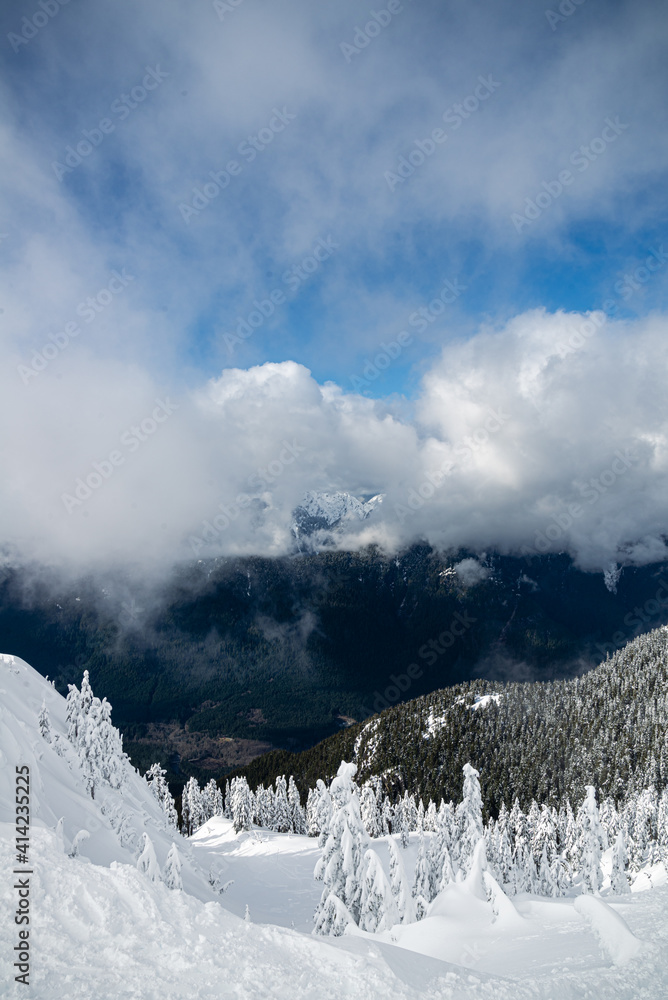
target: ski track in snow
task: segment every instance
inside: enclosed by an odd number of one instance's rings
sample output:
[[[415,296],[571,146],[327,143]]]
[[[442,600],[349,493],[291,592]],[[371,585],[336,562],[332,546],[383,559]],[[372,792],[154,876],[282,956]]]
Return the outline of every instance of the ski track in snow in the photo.
[[[462,883],[449,886],[425,919],[375,936],[359,931],[340,938],[314,938],[309,932],[322,887],[311,875],[319,853],[315,839],[260,831],[235,836],[228,820],[215,816],[188,841],[165,826],[161,811],[147,784],[131,768],[122,791],[108,791],[91,800],[80,776],[38,733],[37,716],[44,698],[54,732],[65,734],[65,703],[52,686],[22,661],[7,656],[0,658],[0,851],[4,875],[0,889],[0,996],[52,1000],[277,1000],[469,1000],[665,1000],[668,996],[668,885],[663,885],[617,898],[545,899],[520,895],[504,904],[496,921],[483,894]],[[13,887],[14,764],[31,765],[31,986],[13,983],[16,893]],[[143,831],[149,832],[161,867],[173,842],[182,858],[185,892],[171,891],[136,870],[135,863]],[[134,829],[134,847],[122,848],[109,820],[111,810],[123,806]],[[206,877],[212,863],[235,882],[222,897],[211,889]],[[76,859],[66,851],[80,828],[91,832]],[[387,861],[387,845],[383,837],[373,842],[384,865]],[[65,850],[54,832],[59,816],[64,816]],[[404,856],[412,864],[417,847],[414,834]],[[248,903],[252,922],[240,919]],[[636,891],[650,882],[646,877],[635,884]]]

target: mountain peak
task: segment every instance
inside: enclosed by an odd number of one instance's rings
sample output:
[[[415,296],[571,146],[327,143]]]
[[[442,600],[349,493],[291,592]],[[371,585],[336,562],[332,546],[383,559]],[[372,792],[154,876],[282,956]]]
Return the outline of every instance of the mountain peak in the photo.
[[[374,495],[367,500],[360,499],[346,492],[339,491],[332,493],[316,491],[307,491],[302,500],[293,512],[293,530],[296,536],[310,535],[320,530],[329,530],[343,527],[344,523],[366,520],[383,500],[383,494]]]

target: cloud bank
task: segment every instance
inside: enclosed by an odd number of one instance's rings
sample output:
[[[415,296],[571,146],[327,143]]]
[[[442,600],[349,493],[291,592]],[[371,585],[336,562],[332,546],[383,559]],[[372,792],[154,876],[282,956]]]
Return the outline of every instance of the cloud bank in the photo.
[[[386,495],[382,506],[339,541],[352,547],[377,542],[391,551],[422,537],[443,548],[570,551],[586,569],[663,558],[665,551],[665,323],[666,107],[665,12],[652,1],[580,4],[561,21],[530,4],[404,1],[376,18],[355,0],[325,6],[290,0],[185,5],[174,0],[103,2],[0,10],[3,68],[0,84],[0,387],[1,427],[0,544],[7,557],[76,568],[134,564],[157,573],[179,561],[216,554],[289,551],[291,511],[307,490]]]
[[[612,562],[638,564],[665,558],[666,510],[668,506],[668,413],[660,404],[668,359],[667,323],[661,315],[632,322],[607,320],[602,312],[583,315],[536,310],[519,315],[499,329],[483,329],[467,341],[448,345],[423,380],[410,418],[402,406],[346,392],[330,381],[321,386],[304,366],[292,361],[229,369],[195,389],[180,394],[140,369],[98,361],[77,344],[66,375],[57,371],[57,360],[24,386],[15,366],[2,365],[2,394],[13,421],[2,429],[3,475],[0,491],[3,541],[15,554],[48,563],[88,566],[122,563],[155,567],[218,554],[283,554],[292,548],[291,513],[307,490],[346,491],[360,497],[383,492],[386,498],[366,521],[349,523],[338,543],[347,548],[376,543],[393,551],[420,537],[443,549],[466,547],[514,552],[569,551],[584,569],[602,570]]]

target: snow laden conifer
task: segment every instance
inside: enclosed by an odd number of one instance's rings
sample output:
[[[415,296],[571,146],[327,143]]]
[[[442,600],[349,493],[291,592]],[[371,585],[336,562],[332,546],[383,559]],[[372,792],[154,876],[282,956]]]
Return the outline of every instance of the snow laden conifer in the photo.
[[[403,820],[407,833],[414,832],[418,829],[418,808],[416,804],[414,796],[406,791],[403,797],[402,804]]]
[[[49,716],[45,701],[43,700],[38,720],[38,725],[40,734],[48,743],[52,743],[51,729]]]
[[[272,790],[264,787],[261,783],[256,789],[254,798],[255,806],[255,819],[258,826],[267,829],[273,829],[273,819],[274,815]]]
[[[406,813],[405,804],[403,799],[399,798],[394,806],[393,815],[393,828],[399,835],[399,840],[402,848],[405,849],[409,846],[409,833],[410,829],[409,822],[409,818]]]
[[[456,862],[466,876],[470,869],[475,848],[484,835],[484,831],[482,815],[482,799],[479,778],[479,772],[468,762],[463,768],[464,776],[463,797],[456,810],[456,820],[458,836]]]
[[[251,793],[247,781],[244,777],[237,777],[232,780],[231,787],[231,809],[233,826],[235,833],[252,830],[252,825],[253,806],[251,799]]]
[[[380,780],[376,775],[362,785],[360,798],[362,822],[369,837],[376,838],[382,835],[383,831],[382,808],[382,785]]]
[[[202,824],[201,791],[197,780],[191,776],[185,786],[182,793],[182,833],[186,836],[190,836],[199,829]]]
[[[342,762],[330,787],[333,804],[333,813],[324,847],[314,873],[316,879],[325,882],[320,902],[316,911],[314,933],[324,935],[341,935],[347,923],[360,923],[364,852],[367,839],[361,819],[358,791],[354,781],[356,764]]]
[[[88,671],[84,671],[80,692],[75,685],[70,685],[66,705],[66,717],[68,729],[68,738],[74,747],[80,764],[88,793],[94,798],[96,789],[102,782],[114,788],[120,788],[124,781],[128,759],[122,748],[122,737],[111,721],[111,707],[106,698],[101,701],[93,695]]]
[[[75,745],[78,739],[79,731],[79,725],[81,717],[81,698],[80,693],[76,685],[68,684],[68,694],[66,700],[66,711],[67,733],[68,740]]]
[[[415,916],[413,901],[400,850],[396,839],[392,836],[388,840],[388,848],[390,859],[390,883],[392,895],[397,913],[398,921],[402,923],[414,922]]]
[[[171,890],[178,891],[183,889],[181,870],[181,861],[176,844],[172,844],[166,859],[163,875],[163,880],[167,888]]]
[[[202,791],[202,802],[203,822],[206,822],[214,816],[223,816],[223,796],[214,778],[211,777]]]
[[[136,863],[137,869],[148,877],[151,881],[156,882],[161,881],[161,874],[154,848],[151,840],[145,831],[142,835],[143,847]]]
[[[391,803],[388,797],[386,795],[383,799],[381,812],[382,824],[382,834],[387,836],[391,832],[395,832],[394,827],[394,811]]]
[[[650,846],[656,841],[657,831],[658,799],[654,787],[649,787],[641,791],[629,805],[628,811],[630,815],[628,826],[630,835],[629,852],[632,869],[637,871],[649,862],[648,854]]]
[[[162,768],[160,762],[152,764],[145,774],[145,779],[157,800],[162,806],[167,824],[175,829],[178,829],[178,818],[174,801],[165,778],[166,770]]]
[[[663,790],[659,802],[657,814],[657,841],[663,862],[668,871],[668,784]]]
[[[317,779],[311,806],[311,814],[309,834],[313,836],[318,835],[318,844],[322,849],[326,841],[333,812],[332,799],[330,793],[322,779]]]
[[[391,887],[377,854],[373,849],[368,849],[364,856],[359,926],[363,930],[372,933],[389,929],[399,922],[398,914],[393,897]]]
[[[451,855],[451,851],[453,831],[453,813],[451,805],[442,801],[437,815],[435,833],[431,840],[429,854],[429,866],[431,886],[430,896],[431,900],[448,885],[455,877]]]
[[[285,776],[281,775],[275,779],[274,810],[274,817],[273,828],[276,832],[285,833],[290,832],[292,828],[292,822],[291,818],[287,792],[287,786]]]
[[[628,859],[628,855],[625,838],[624,831],[620,830],[616,838],[613,848],[612,856],[611,879],[611,890],[613,894],[618,895],[626,894],[630,892],[630,888],[627,875]]]
[[[577,817],[579,864],[583,892],[588,893],[598,894],[602,884],[601,859],[601,851],[604,840],[604,833],[600,823],[594,785],[587,785],[586,790],[586,797],[579,810]]]
[[[290,824],[292,832],[302,835],[306,835],[306,820],[304,810],[301,805],[300,794],[292,774],[289,779],[287,796],[290,815]]]
[[[418,850],[415,867],[413,883],[411,892],[414,902],[415,915],[417,920],[421,920],[426,914],[431,897],[430,873],[426,853],[424,833],[421,817],[418,826]]]

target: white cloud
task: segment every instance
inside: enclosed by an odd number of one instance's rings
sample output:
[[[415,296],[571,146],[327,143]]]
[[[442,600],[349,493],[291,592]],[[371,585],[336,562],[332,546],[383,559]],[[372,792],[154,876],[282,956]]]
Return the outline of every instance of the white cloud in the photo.
[[[563,352],[574,329],[583,328],[586,317],[535,311],[518,316],[499,331],[483,331],[464,344],[448,346],[425,378],[413,422],[392,412],[388,405],[344,392],[334,384],[319,385],[305,367],[290,361],[227,371],[197,390],[178,394],[158,383],[143,369],[96,359],[75,344],[61,379],[55,362],[25,386],[12,365],[2,364],[2,394],[13,423],[3,425],[2,539],[25,555],[48,562],[162,564],[193,557],[193,536],[206,542],[198,553],[283,552],[290,546],[290,513],[307,489],[387,494],[384,503],[341,542],[355,546],[373,541],[394,548],[421,536],[444,548],[570,550],[585,568],[602,569],[612,561],[640,563],[665,557],[665,513],[668,496],[668,418],[658,405],[668,352],[664,317],[629,323],[591,323],[592,334],[577,351]],[[261,503],[238,502],[240,494],[261,499]]]

